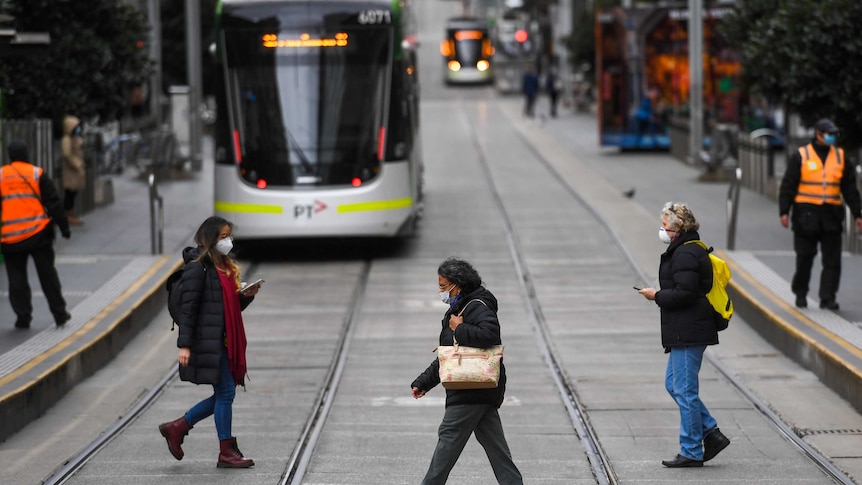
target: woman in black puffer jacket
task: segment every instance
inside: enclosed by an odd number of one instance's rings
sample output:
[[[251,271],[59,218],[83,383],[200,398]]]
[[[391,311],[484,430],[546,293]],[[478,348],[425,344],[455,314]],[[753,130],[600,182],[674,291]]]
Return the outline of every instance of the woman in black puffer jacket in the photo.
[[[500,484],[523,484],[522,477],[512,459],[504,434],[498,410],[503,401],[506,383],[506,371],[501,359],[498,387],[489,389],[446,390],[446,410],[438,431],[438,442],[430,465],[422,484],[444,484],[471,434],[475,434],[490,460],[493,471]],[[471,347],[486,348],[501,344],[500,326],[497,316],[497,300],[491,292],[481,286],[481,278],[472,265],[465,261],[449,257],[438,268],[439,295],[442,301],[450,305],[443,318],[439,342],[440,346],[452,346],[456,338],[460,345]],[[413,398],[419,399],[440,382],[439,371],[439,362],[436,358],[427,369],[414,380],[411,386]]]
[[[182,302],[177,343],[180,379],[184,381],[213,385],[213,395],[195,405],[181,418],[159,426],[160,433],[166,438],[170,452],[179,461],[184,454],[181,448],[185,435],[197,422],[213,415],[220,443],[220,451],[217,466],[221,468],[246,468],[254,465],[254,461],[242,455],[231,432],[232,408],[236,385],[243,385],[247,370],[245,358],[246,340],[241,311],[249,305],[258,291],[259,285],[240,291],[239,267],[229,255],[232,248],[232,224],[219,217],[209,217],[201,226],[194,237],[198,247],[188,247],[182,252],[185,263],[181,281]]]
[[[719,343],[713,308],[706,297],[713,284],[712,264],[706,249],[693,241],[699,241],[699,225],[690,209],[684,204],[668,202],[662,210],[659,238],[670,246],[661,257],[659,272],[659,290],[647,287],[638,291],[649,300],[654,300],[661,309],[661,332],[662,344],[669,355],[665,379],[665,387],[679,407],[681,420],[679,441],[681,450],[673,460],[662,461],[663,465],[669,467],[699,467],[714,457],[730,443],[717,427],[717,423],[699,397],[698,375],[706,347]]]

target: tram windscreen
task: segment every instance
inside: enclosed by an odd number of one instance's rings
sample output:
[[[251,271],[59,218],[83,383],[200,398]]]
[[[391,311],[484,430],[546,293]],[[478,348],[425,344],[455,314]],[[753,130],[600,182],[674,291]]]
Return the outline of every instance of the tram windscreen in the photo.
[[[391,65],[392,30],[386,25],[361,25],[355,21],[356,15],[334,13],[316,18],[286,12],[258,19],[225,16],[223,35],[223,58],[226,63],[226,84],[234,137],[235,158],[239,164],[242,177],[258,186],[311,186],[355,184],[369,180],[379,173],[381,161]]]
[[[473,64],[482,58],[482,52],[483,40],[485,36],[482,31],[474,30],[458,30],[450,33],[450,38],[454,38],[454,44],[455,58],[465,64]]]

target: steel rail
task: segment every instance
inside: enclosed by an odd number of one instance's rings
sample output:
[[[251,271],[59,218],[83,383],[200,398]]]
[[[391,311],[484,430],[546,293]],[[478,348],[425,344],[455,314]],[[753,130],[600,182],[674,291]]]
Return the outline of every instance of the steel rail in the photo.
[[[462,105],[460,110],[483,171],[485,180],[503,221],[507,242],[520,284],[528,296],[528,314],[537,344],[546,364],[550,369],[555,384],[574,427],[578,435],[597,482],[601,485],[617,485],[619,481],[611,467],[609,459],[600,444],[594,429],[589,420],[577,391],[564,369],[552,344],[551,332],[548,328],[527,264],[513,225],[499,192],[491,176],[491,171],[475,130],[467,118],[466,108]],[[524,142],[528,147],[532,148],[531,144]]]
[[[280,485],[293,484],[301,484],[336,394],[346,363],[351,340],[355,330],[354,323],[357,319],[366,290],[372,261],[366,260],[363,265],[358,282],[351,297],[347,312],[345,316],[335,354],[320,391],[307,421],[279,482]]]
[[[853,485],[856,483],[835,466],[831,461],[805,442],[803,438],[797,435],[789,425],[778,415],[770,409],[769,404],[760,398],[717,358],[708,350],[705,354],[707,360],[759,411],[764,418],[780,432],[782,436],[798,448],[801,452],[807,456],[828,476],[842,485]],[[599,211],[579,194],[562,176],[559,172],[529,141],[522,133],[518,131],[517,135],[536,158],[566,190],[598,220],[602,217]],[[604,223],[603,226],[641,281],[648,281],[646,274],[640,267],[619,236]]]

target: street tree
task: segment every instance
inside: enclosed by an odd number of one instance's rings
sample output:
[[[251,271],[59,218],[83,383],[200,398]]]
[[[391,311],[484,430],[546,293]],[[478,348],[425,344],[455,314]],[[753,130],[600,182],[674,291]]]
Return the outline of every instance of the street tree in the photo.
[[[122,0],[89,0],[85,2],[46,0],[1,0],[0,12],[13,16],[15,20],[5,26],[21,31],[50,33],[51,44],[44,52],[32,55],[0,58],[0,86],[3,96],[3,116],[7,118],[50,118],[56,122],[68,113],[84,118],[98,117],[102,121],[110,121],[122,117],[130,108],[132,90],[142,85],[149,75],[152,64],[148,56],[147,42],[149,30],[145,14]]]
[[[859,148],[862,144],[862,61],[862,38],[858,34],[858,20],[862,15],[862,3],[857,0],[738,0],[733,13],[724,19],[723,30],[740,54],[742,59],[744,81],[749,92],[763,95],[771,102],[799,115],[805,125],[812,126],[820,118],[829,117],[843,130],[839,142],[847,148]]]

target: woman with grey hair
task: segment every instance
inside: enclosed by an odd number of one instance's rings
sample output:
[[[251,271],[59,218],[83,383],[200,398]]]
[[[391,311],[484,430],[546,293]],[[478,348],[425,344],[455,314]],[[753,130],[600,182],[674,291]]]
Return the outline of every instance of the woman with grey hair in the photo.
[[[422,485],[444,484],[471,434],[475,435],[487,454],[497,481],[501,484],[523,484],[522,476],[512,459],[504,434],[498,410],[504,399],[506,380],[506,371],[501,359],[498,387],[489,389],[446,390],[446,410],[438,431],[438,442]],[[498,305],[495,296],[482,286],[480,275],[469,262],[449,257],[438,268],[439,299],[450,305],[443,318],[439,341],[440,346],[452,346],[456,338],[460,345],[483,348],[501,345],[500,326],[497,316]],[[427,369],[414,380],[411,386],[413,398],[419,399],[440,382],[439,371],[439,362],[436,358]]]
[[[680,451],[674,459],[661,462],[665,467],[701,467],[705,461],[709,461],[730,444],[730,440],[721,433],[714,418],[700,399],[698,376],[706,346],[718,344],[718,336],[711,305],[706,296],[713,284],[712,266],[707,250],[698,244],[688,244],[700,239],[698,234],[699,224],[686,204],[669,202],[662,208],[659,238],[669,247],[661,257],[659,269],[659,289],[645,288],[638,291],[646,298],[655,301],[661,312],[661,332],[662,344],[669,355],[666,370],[665,387],[678,406],[680,413]]]

